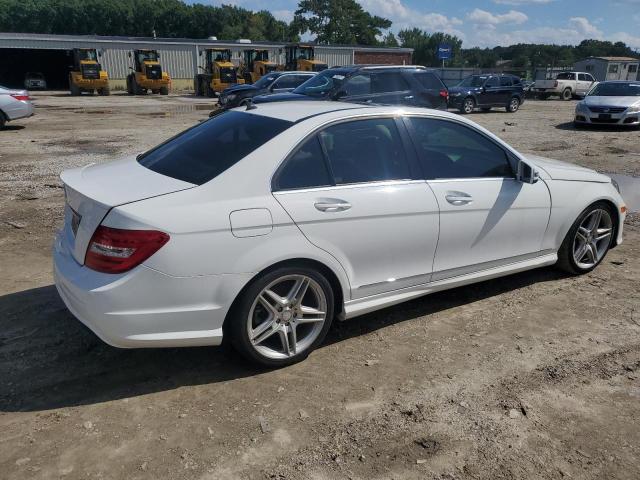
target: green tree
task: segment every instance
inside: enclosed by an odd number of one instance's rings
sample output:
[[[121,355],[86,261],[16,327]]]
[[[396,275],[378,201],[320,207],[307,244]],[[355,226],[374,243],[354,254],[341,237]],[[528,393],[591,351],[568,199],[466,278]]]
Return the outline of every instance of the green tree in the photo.
[[[437,52],[439,44],[446,44],[451,45],[453,54],[452,60],[448,61],[448,66],[459,66],[461,61],[461,54],[462,40],[455,36],[440,32],[436,32],[431,34],[418,28],[414,28],[399,31],[398,36],[403,47],[414,48],[413,59],[413,63],[418,65],[431,66],[439,66],[442,61],[438,59]]]
[[[382,35],[382,30],[391,28],[391,21],[378,16],[373,16],[367,12],[354,0],[301,0],[295,13],[294,22],[299,32],[303,33],[307,31],[316,36],[315,41],[324,44],[351,44],[376,45],[380,43],[378,37]]]

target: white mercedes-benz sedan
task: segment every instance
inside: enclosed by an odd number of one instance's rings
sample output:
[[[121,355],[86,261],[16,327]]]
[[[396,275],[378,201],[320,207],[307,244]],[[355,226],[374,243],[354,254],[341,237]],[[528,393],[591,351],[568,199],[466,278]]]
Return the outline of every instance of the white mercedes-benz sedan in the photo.
[[[334,102],[285,102],[229,110],[191,128],[135,158],[62,172],[66,196],[65,222],[54,244],[55,284],[68,309],[104,341],[118,347],[220,345],[224,338],[250,359],[273,368],[301,360],[322,342],[334,318],[344,320],[433,292],[556,263],[573,274],[589,272],[601,262],[609,249],[621,243],[626,206],[611,178],[576,165],[521,154],[484,129],[460,116],[434,110],[359,105]]]

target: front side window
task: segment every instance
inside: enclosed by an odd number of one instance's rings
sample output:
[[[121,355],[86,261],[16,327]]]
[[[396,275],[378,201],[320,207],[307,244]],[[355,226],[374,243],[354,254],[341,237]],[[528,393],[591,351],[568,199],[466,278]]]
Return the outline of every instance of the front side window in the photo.
[[[458,86],[463,87],[479,87],[483,86],[488,77],[488,76],[474,75],[466,78],[459,83]]]
[[[512,86],[513,84],[512,78],[511,77],[503,76],[504,77],[500,77],[500,86]]]
[[[157,173],[198,185],[204,184],[237,163],[249,154],[291,126],[291,122],[270,117],[242,112],[226,111],[181,133],[138,157],[138,162],[143,166]]]
[[[410,179],[411,175],[399,133],[394,119],[387,118],[372,119],[351,121],[330,126],[320,132],[319,136],[336,184],[348,184],[391,180]]]
[[[487,88],[498,87],[499,85],[499,79],[496,77],[490,77],[487,81],[484,86]]]
[[[371,93],[371,77],[367,74],[358,74],[348,79],[343,89],[347,96],[366,95]]]
[[[411,126],[410,131],[418,153],[418,157],[424,173],[428,179],[450,179],[473,178],[502,177],[513,177],[513,173],[504,150],[494,142],[478,132],[468,127],[451,121],[427,118],[412,117],[409,121]]]
[[[341,68],[337,68],[333,69],[325,70],[324,71],[314,76],[296,88],[293,93],[316,97],[326,97],[330,92],[339,90],[345,81],[345,78],[352,70]]]
[[[294,75],[283,75],[274,83],[273,88],[276,89],[292,89],[298,86],[301,82],[297,81],[298,77]]]

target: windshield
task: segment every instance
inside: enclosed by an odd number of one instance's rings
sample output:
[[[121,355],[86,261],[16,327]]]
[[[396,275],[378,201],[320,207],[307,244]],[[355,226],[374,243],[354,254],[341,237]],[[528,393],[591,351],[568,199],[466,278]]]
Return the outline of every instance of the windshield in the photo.
[[[589,92],[588,96],[640,96],[640,82],[618,83],[603,82],[598,84]]]
[[[97,60],[97,54],[95,50],[80,50],[79,53],[79,59],[82,60],[86,60],[93,61]]]
[[[335,90],[341,87],[350,71],[346,69],[328,69],[314,76],[293,90],[293,93],[316,97],[324,97],[328,96],[330,92]]]
[[[219,114],[181,133],[138,157],[138,162],[145,167],[157,173],[187,182],[199,185],[206,183],[237,163],[249,154],[291,126],[292,122],[261,115],[239,112],[228,111]]]
[[[264,89],[268,87],[278,76],[276,75],[265,75],[253,84],[257,89]]]
[[[473,75],[466,78],[459,83],[458,86],[463,87],[481,87],[485,82],[488,78],[488,76]]]
[[[153,51],[141,51],[139,52],[138,53],[138,61],[142,63],[142,62],[147,61],[156,61],[158,60],[158,56],[157,52]]]

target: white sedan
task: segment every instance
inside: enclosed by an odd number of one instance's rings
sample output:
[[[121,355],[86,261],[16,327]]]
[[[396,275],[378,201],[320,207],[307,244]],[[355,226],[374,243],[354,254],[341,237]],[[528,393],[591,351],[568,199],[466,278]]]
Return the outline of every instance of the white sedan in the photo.
[[[0,130],[4,127],[7,122],[32,116],[34,113],[34,108],[27,90],[14,90],[0,85]]]
[[[609,249],[621,243],[626,208],[616,186],[608,176],[571,164],[520,154],[491,133],[462,117],[435,110],[353,105],[336,102],[287,102],[230,110],[197,125],[135,158],[66,171],[61,174],[66,194],[65,222],[53,246],[56,287],[70,311],[107,343],[120,347],[220,345],[224,338],[250,359],[268,366],[281,366],[303,359],[322,342],[334,318],[344,320],[433,292],[556,263],[573,274],[589,272],[600,263]]]

